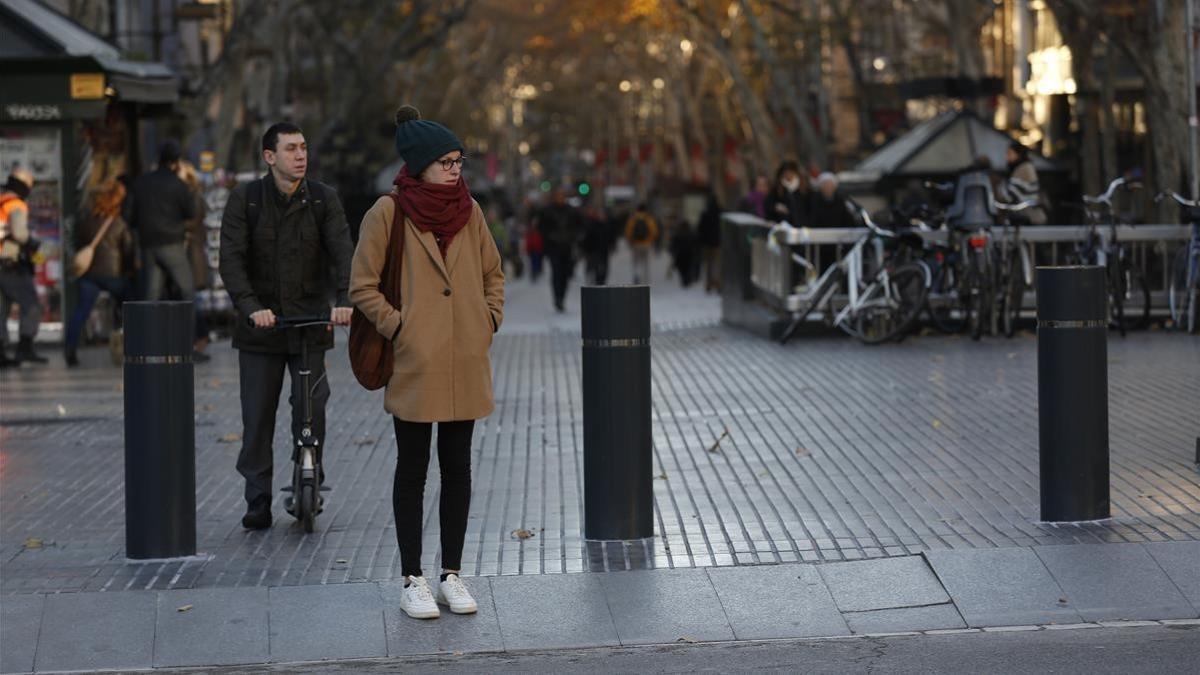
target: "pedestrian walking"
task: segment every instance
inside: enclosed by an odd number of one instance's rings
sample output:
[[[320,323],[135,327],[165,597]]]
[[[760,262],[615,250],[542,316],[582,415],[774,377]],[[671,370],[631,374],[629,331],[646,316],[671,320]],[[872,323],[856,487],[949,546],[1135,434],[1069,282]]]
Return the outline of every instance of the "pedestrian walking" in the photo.
[[[810,198],[808,181],[801,173],[797,161],[785,160],[778,167],[774,184],[764,203],[765,218],[769,221],[777,223],[785,222],[793,227],[801,227],[809,225]]]
[[[698,260],[695,253],[697,247],[695,237],[692,229],[686,221],[680,221],[672,231],[670,248],[673,265],[679,274],[681,286],[686,289],[692,284],[696,276],[696,264]]]
[[[524,243],[526,252],[529,257],[530,267],[530,281],[536,284],[540,278],[543,269],[544,241],[540,231],[537,227],[536,223],[530,222],[527,226],[524,238]]]
[[[576,249],[582,236],[582,224],[578,211],[567,202],[565,192],[560,188],[556,188],[551,194],[551,202],[539,212],[536,225],[543,238],[546,255],[549,259],[551,268],[553,299],[555,309],[560,313],[565,311],[565,298],[570,279],[573,277],[576,260]]]
[[[133,236],[120,213],[127,191],[121,181],[113,180],[100,185],[93,194],[87,218],[76,232],[76,251],[92,245],[91,261],[85,272],[77,279],[77,304],[68,322],[64,338],[64,360],[68,367],[78,366],[77,352],[84,327],[101,292],[108,292],[116,306],[116,314],[119,318],[121,304],[132,295],[136,272],[136,249]]]
[[[1015,203],[1031,200],[1040,201],[1039,205],[1027,209],[1017,214],[1017,218],[1026,219],[1031,225],[1043,225],[1047,223],[1048,218],[1037,172],[1027,147],[1014,140],[1006,150],[1006,173],[1002,186],[1000,198],[1004,201]]]
[[[184,300],[192,300],[196,303],[195,324],[195,335],[193,357],[197,362],[207,362],[211,357],[205,353],[210,340],[210,329],[205,312],[200,309],[199,292],[211,286],[207,250],[207,229],[205,223],[207,208],[203,189],[194,165],[186,160],[180,160],[176,174],[187,186],[194,203],[194,216],[185,223],[185,244],[196,295],[191,298],[180,297]]]
[[[14,367],[22,362],[44,364],[49,361],[35,352],[34,343],[44,309],[38,297],[34,279],[35,274],[34,259],[38,250],[38,243],[32,235],[29,223],[29,207],[27,201],[34,185],[34,177],[31,172],[19,168],[12,171],[0,195],[0,368]],[[19,305],[18,345],[13,358],[8,357],[8,335],[7,322],[13,304]]]
[[[185,244],[188,222],[195,217],[195,198],[177,174],[181,157],[181,149],[177,142],[168,139],[160,148],[158,165],[155,170],[139,177],[134,183],[125,207],[126,220],[136,235],[141,252],[142,296],[145,300],[154,301],[161,299],[168,279],[178,291],[181,299],[190,300],[195,297],[195,286]]]
[[[658,223],[650,213],[645,203],[639,203],[634,212],[630,216],[625,225],[624,235],[630,247],[633,259],[633,284],[650,284],[649,263],[651,249],[659,234]]]
[[[856,227],[860,225],[847,207],[847,200],[838,192],[839,182],[834,173],[822,172],[816,179],[818,189],[811,199],[810,204],[810,223],[812,227],[828,228],[839,227],[843,228]]]
[[[759,175],[755,177],[754,185],[738,203],[738,211],[752,214],[761,217],[765,217],[765,201],[771,187],[769,179],[763,175]]]
[[[584,256],[589,282],[594,285],[606,285],[612,244],[611,229],[607,220],[598,208],[591,206],[584,213],[584,233],[581,246]]]
[[[405,164],[395,182],[394,194],[380,198],[364,217],[354,258],[350,294],[355,305],[393,345],[394,364],[385,392],[384,409],[392,416],[398,451],[392,498],[404,585],[399,606],[411,617],[425,619],[441,616],[437,604],[446,604],[453,613],[474,613],[478,606],[459,575],[471,495],[471,441],[475,421],[490,414],[494,408],[489,347],[503,320],[504,276],[501,259],[479,205],[472,199],[463,176],[464,146],[450,129],[432,120],[422,119],[415,108],[405,105],[397,111],[395,145]],[[422,575],[423,494],[427,476],[432,432],[435,422],[441,483],[440,500],[441,573],[434,590]],[[403,253],[390,263],[402,265],[401,306],[391,306],[379,288],[385,263],[397,250]],[[403,246],[389,240],[397,206],[403,217]]]
[[[720,231],[721,207],[713,190],[709,189],[706,195],[706,206],[700,216],[697,231],[697,242],[699,246],[703,265],[704,285],[706,293],[720,290]]]
[[[328,316],[333,324],[349,325],[352,309],[348,295],[352,243],[342,207],[333,188],[306,177],[308,156],[304,132],[294,124],[282,121],[271,126],[262,137],[262,155],[269,171],[262,178],[236,186],[230,193],[222,218],[219,271],[238,314],[232,345],[237,348],[243,433],[237,468],[245,480],[246,513],[241,522],[246,529],[265,529],[271,525],[273,447],[276,413],[285,371],[290,372],[293,448],[295,462],[306,394],[299,389],[299,371],[307,367],[311,372],[312,429],[317,439],[317,463],[320,468],[325,442],[325,408],[330,395],[323,357],[301,361],[302,340],[310,352],[323,352],[333,347],[333,330],[318,326],[283,332],[271,331],[277,317]],[[330,309],[329,297],[336,296],[336,305]],[[319,469],[319,481],[326,475]]]

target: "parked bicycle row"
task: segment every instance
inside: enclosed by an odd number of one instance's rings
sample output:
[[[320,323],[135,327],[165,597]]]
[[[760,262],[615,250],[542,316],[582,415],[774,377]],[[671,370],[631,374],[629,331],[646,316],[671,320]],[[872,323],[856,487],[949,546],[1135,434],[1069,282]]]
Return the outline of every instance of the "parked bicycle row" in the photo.
[[[968,333],[975,341],[986,335],[1015,335],[1039,263],[1033,244],[1021,234],[1030,221],[1026,215],[1040,206],[1035,198],[1011,204],[998,201],[984,172],[966,172],[951,184],[926,183],[934,198],[893,208],[889,226],[881,226],[866,209],[849,199],[846,206],[866,228],[860,237],[823,270],[803,253],[802,245],[821,241],[783,222],[770,229],[767,246],[787,260],[802,281],[788,290],[790,322],[778,339],[786,343],[805,321],[821,320],[868,344],[901,340],[925,322],[943,333]],[[1123,337],[1128,330],[1149,327],[1152,307],[1150,277],[1127,242],[1118,236],[1122,227],[1130,224],[1113,204],[1119,193],[1140,189],[1140,185],[1119,177],[1100,195],[1083,197],[1080,207],[1087,232],[1063,257],[1066,264],[1099,265],[1106,269],[1110,326]],[[1196,333],[1200,283],[1200,204],[1168,190],[1155,199],[1172,199],[1180,205],[1183,220],[1191,225],[1191,236],[1169,255],[1165,276],[1169,326]]]

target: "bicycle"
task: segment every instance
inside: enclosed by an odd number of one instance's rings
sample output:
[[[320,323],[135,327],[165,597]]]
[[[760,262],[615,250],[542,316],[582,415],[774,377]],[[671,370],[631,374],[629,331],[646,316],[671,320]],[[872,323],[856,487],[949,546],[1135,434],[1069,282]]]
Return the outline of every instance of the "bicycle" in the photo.
[[[999,292],[998,312],[1004,335],[1008,338],[1014,337],[1022,308],[1025,290],[1032,285],[1033,267],[1032,257],[1027,246],[1020,236],[1020,220],[1012,217],[1024,210],[1039,205],[1035,199],[1015,204],[997,202],[996,207],[1000,214],[1001,224],[1005,225],[1005,236],[996,251],[997,263],[994,269],[998,275],[996,286]],[[996,334],[996,328],[993,324],[992,334]]]
[[[1150,312],[1150,290],[1143,272],[1133,262],[1131,252],[1118,241],[1117,226],[1119,222],[1111,200],[1118,189],[1132,190],[1140,188],[1140,184],[1120,177],[1111,181],[1104,194],[1094,197],[1083,195],[1083,210],[1089,231],[1085,242],[1077,248],[1073,258],[1078,264],[1091,264],[1105,266],[1109,298],[1110,322],[1124,338],[1128,328],[1144,328],[1149,324]],[[1131,324],[1126,318],[1126,310],[1134,296],[1141,300],[1140,316]],[[1107,224],[1110,229],[1106,238],[1099,229],[1102,224]]]
[[[319,442],[312,428],[313,422],[312,395],[320,381],[310,383],[312,372],[308,366],[308,341],[301,339],[301,367],[298,372],[299,380],[297,388],[304,393],[302,397],[302,418],[299,436],[293,455],[293,472],[291,484],[281,488],[281,492],[290,493],[284,500],[285,509],[301,523],[306,534],[315,530],[315,518],[323,509],[324,500],[320,493],[329,489],[322,485],[323,471],[319,458]],[[328,316],[303,316],[287,317],[277,316],[274,329],[301,329],[313,326],[333,326]],[[253,323],[247,318],[249,324],[254,327]]]
[[[1171,318],[1174,325],[1183,328],[1189,333],[1196,333],[1198,328],[1197,314],[1200,313],[1200,275],[1200,201],[1188,200],[1170,189],[1158,194],[1154,201],[1159,202],[1164,198],[1169,196],[1183,208],[1183,216],[1185,220],[1190,221],[1192,228],[1190,239],[1177,253],[1170,267],[1168,295]]]
[[[802,292],[804,305],[793,313],[792,320],[779,338],[780,344],[785,344],[805,320],[819,308],[830,318],[830,323],[866,344],[877,344],[903,337],[923,308],[931,281],[931,271],[922,260],[908,260],[904,252],[911,244],[904,236],[880,228],[860,205],[847,203],[847,207],[856,212],[868,229],[867,233],[854,243],[842,259],[832,264]],[[868,277],[864,272],[864,252],[868,244],[874,244],[875,273]],[[883,249],[884,241],[896,241],[901,249],[889,259],[885,259]],[[836,309],[833,304],[837,292],[844,284],[847,291],[847,303]],[[814,271],[813,265],[800,255],[794,252],[791,259],[807,271]],[[777,226],[772,235],[783,226]]]

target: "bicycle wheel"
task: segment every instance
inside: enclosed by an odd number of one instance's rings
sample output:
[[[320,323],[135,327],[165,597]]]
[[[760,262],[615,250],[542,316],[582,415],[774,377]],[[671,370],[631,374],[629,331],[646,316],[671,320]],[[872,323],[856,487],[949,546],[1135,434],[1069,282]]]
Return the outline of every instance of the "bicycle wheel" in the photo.
[[[1127,327],[1137,330],[1144,330],[1150,325],[1151,302],[1151,292],[1144,273],[1137,267],[1131,264],[1126,266],[1124,273],[1124,292],[1123,301],[1124,321]]]
[[[936,330],[945,334],[956,334],[962,332],[966,325],[966,309],[961,301],[957,286],[958,272],[953,266],[943,263],[936,272],[927,299],[926,306],[930,321]]]
[[[1187,277],[1188,247],[1186,243],[1174,257],[1170,266],[1168,282],[1168,302],[1170,319],[1174,327],[1178,328],[1182,326],[1185,320],[1186,304],[1187,299],[1186,295]]]
[[[317,508],[315,487],[311,484],[307,484],[302,487],[301,496],[299,506],[299,517],[306,533],[313,533],[315,526],[315,517]]]
[[[967,295],[967,317],[968,329],[972,340],[978,341],[982,336],[986,326],[991,325],[993,297],[994,292],[990,277],[990,267],[986,263],[983,254],[978,254],[976,264],[971,267],[964,281],[964,285]]]
[[[1019,321],[1025,290],[1025,280],[1021,260],[1019,255],[1014,254],[1008,263],[1000,309],[1004,335],[1009,339],[1015,335],[1017,325]]]
[[[927,284],[928,271],[922,262],[912,262],[897,267],[888,273],[884,292],[882,275],[878,281],[881,291],[878,298],[859,312],[855,319],[857,336],[864,344],[875,344],[903,338],[925,305],[929,288]]]

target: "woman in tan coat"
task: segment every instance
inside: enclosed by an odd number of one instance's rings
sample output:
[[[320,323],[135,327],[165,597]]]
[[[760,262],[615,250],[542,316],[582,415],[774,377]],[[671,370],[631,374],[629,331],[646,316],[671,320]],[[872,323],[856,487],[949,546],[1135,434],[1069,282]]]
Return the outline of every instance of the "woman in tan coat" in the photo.
[[[393,345],[394,367],[385,395],[385,408],[394,418],[398,455],[393,487],[393,508],[405,584],[400,607],[413,618],[438,618],[437,603],[446,604],[453,613],[474,613],[477,606],[459,574],[470,500],[470,447],[474,421],[493,412],[491,368],[488,350],[503,318],[504,282],[501,259],[478,204],[471,197],[461,173],[465,159],[461,142],[449,129],[434,121],[421,119],[417,109],[404,105],[397,113],[396,148],[406,164],[395,180],[394,194],[380,198],[364,217],[353,261],[349,294],[352,302]],[[438,457],[442,480],[440,510],[442,573],[434,592],[421,574],[422,507],[433,422],[438,424]],[[382,269],[388,256],[402,250],[401,306],[390,305],[379,289]],[[389,239],[397,202],[404,216],[403,247]]]

